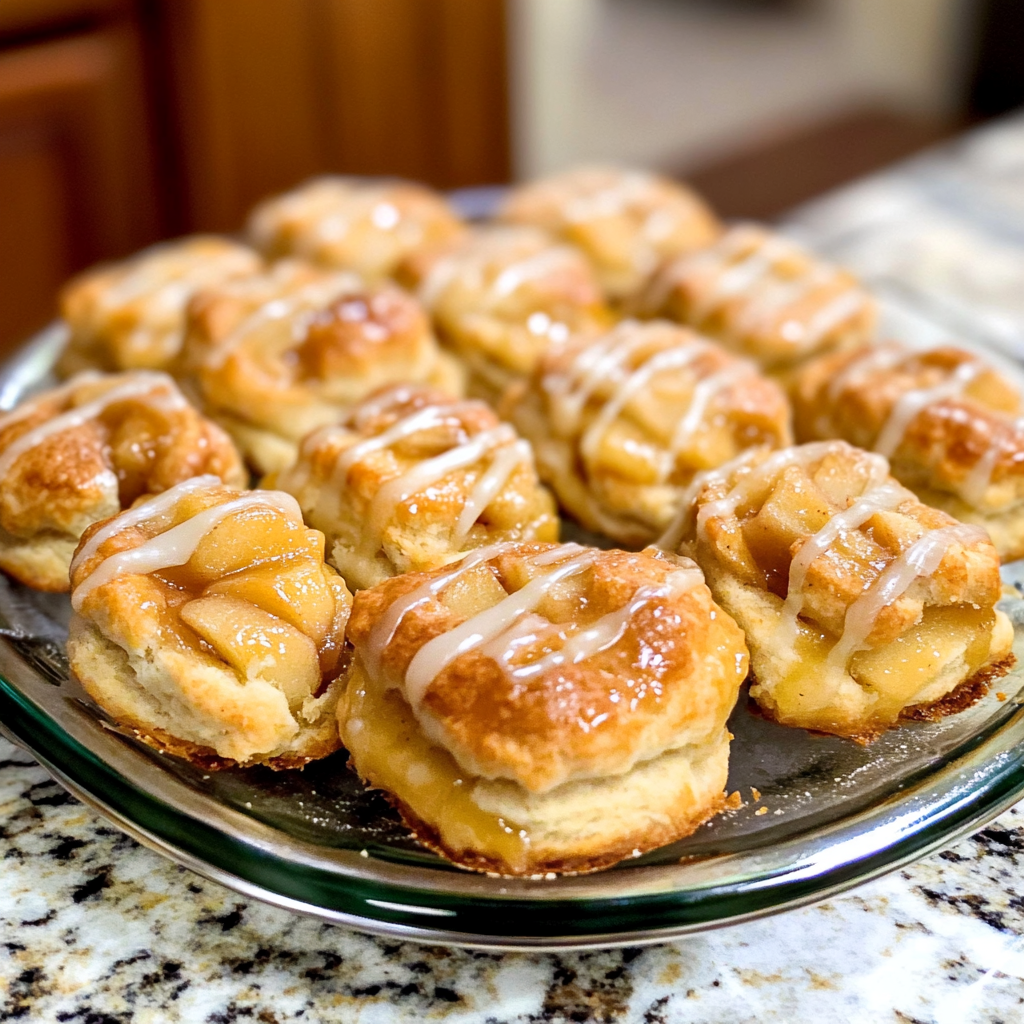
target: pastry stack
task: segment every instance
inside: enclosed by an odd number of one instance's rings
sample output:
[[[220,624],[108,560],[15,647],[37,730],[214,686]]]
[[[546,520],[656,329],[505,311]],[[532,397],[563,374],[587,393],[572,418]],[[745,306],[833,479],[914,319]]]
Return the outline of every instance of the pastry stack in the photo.
[[[1000,561],[1024,556],[1024,411],[1016,383],[974,353],[949,347],[923,352],[877,334],[876,302],[858,280],[762,226],[724,225],[691,189],[653,174],[587,167],[513,189],[490,224],[466,224],[441,196],[411,183],[322,178],[258,206],[243,243],[199,236],[165,244],[74,279],[61,296],[69,342],[56,367],[65,380],[0,416],[0,568],[28,587],[71,593],[70,662],[74,674],[111,719],[145,743],[208,768],[257,765],[291,769],[346,748],[352,770],[386,794],[421,843],[466,869],[525,876],[596,870],[687,836],[724,807],[731,737],[726,724],[746,678],[759,711],[783,725],[867,741],[904,721],[952,714],[977,701],[1012,664],[1013,628],[1000,610]],[[559,542],[560,512],[591,533],[593,543]]]

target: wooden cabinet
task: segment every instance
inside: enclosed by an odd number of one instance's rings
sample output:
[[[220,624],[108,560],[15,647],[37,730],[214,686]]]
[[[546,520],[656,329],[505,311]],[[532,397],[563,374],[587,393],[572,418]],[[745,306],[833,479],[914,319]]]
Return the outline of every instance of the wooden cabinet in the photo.
[[[253,202],[320,172],[402,175],[444,188],[508,180],[509,162],[504,0],[0,0],[0,354],[52,317],[56,290],[69,274],[92,262],[123,255],[160,237],[200,230],[237,231]]]
[[[98,259],[125,254],[159,236],[162,227],[141,89],[139,42],[129,29],[115,25],[38,44],[15,47],[0,53],[0,349],[7,349],[53,316],[55,291],[70,273]]]
[[[323,171],[409,177],[444,188],[508,180],[510,168],[504,2],[495,0],[167,0],[160,7],[159,36],[165,48],[164,74],[176,120],[174,127],[181,171],[183,228],[236,230],[250,206],[263,197]]]

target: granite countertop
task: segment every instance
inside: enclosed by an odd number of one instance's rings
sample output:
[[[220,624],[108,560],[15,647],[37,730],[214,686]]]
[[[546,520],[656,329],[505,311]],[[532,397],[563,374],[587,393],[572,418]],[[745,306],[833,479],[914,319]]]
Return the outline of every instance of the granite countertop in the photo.
[[[543,954],[473,952],[373,938],[246,900],[140,846],[62,790],[26,752],[0,739],[0,944],[0,1019],[80,1024],[354,1022],[442,1020],[456,1022],[607,1021],[655,1024],[840,1021],[846,1024],[1009,1024],[1024,1021],[1024,803],[952,848],[838,898],[784,915],[663,945],[598,952]],[[811,205],[790,218],[785,227],[856,270],[889,299],[906,304],[906,317],[924,316],[941,336],[973,333],[1012,356],[1024,357],[1024,122],[1017,117]]]
[[[773,918],[666,944],[609,951],[549,954],[486,953],[394,942],[364,935],[255,903],[178,867],[128,838],[62,790],[27,753],[0,739],[0,845],[4,884],[0,892],[0,1019],[93,1024],[352,1022],[448,1021],[452,1022],[627,1021],[642,1024],[734,1024],[828,1020],[856,1024],[1009,1024],[1024,1019],[1024,806],[1013,809],[985,830],[945,851],[840,898]]]

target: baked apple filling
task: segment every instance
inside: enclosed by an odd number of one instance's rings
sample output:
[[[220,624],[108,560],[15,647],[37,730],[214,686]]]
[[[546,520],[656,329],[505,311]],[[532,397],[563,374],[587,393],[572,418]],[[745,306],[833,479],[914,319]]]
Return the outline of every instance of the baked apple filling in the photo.
[[[836,441],[753,455],[703,476],[683,513],[682,550],[693,554],[705,570],[714,594],[747,632],[755,680],[750,694],[781,723],[867,738],[894,724],[901,715],[924,713],[921,705],[935,705],[965,683],[1008,669],[1013,627],[995,605],[1001,594],[997,555],[984,532],[927,507],[889,476],[886,459]],[[961,692],[962,703],[979,695],[976,687]],[[956,700],[944,702],[943,710],[953,710]]]
[[[746,670],[746,653],[736,625],[713,602],[694,564],[651,553],[603,552],[574,545],[500,544],[475,552],[453,567],[399,577],[357,595],[349,637],[356,651],[348,688],[339,708],[342,735],[360,775],[389,793],[419,838],[463,866],[512,874],[592,869],[689,833],[721,806],[728,762],[727,718]]]
[[[341,671],[344,631],[351,599],[342,581],[323,561],[323,535],[306,528],[291,497],[277,492],[232,492],[209,477],[192,480],[107,522],[86,536],[72,566],[72,603],[77,615],[69,648],[74,669],[97,701],[135,708],[128,718],[141,734],[170,735],[182,749],[208,748],[223,758],[242,762],[288,756],[301,762],[302,752],[291,748],[304,731],[328,711],[323,699]],[[95,665],[101,653],[124,652],[130,672],[119,672],[120,691],[110,694],[108,682],[96,678]],[[142,721],[144,707],[152,713]]]

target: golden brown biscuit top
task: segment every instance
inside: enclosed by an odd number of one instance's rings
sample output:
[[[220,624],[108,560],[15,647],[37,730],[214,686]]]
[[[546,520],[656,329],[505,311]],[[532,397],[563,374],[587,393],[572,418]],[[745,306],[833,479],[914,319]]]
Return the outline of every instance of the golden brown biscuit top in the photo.
[[[107,494],[125,507],[143,494],[161,492],[196,474],[211,473],[234,485],[247,479],[238,454],[225,434],[190,407],[170,376],[145,370],[117,375],[82,374],[61,387],[32,396],[0,419],[0,526],[19,537],[46,528],[68,529],[95,504],[103,504]]]
[[[579,440],[580,455],[589,472],[623,473],[639,483],[688,483],[694,471],[725,463],[744,448],[756,445],[776,447],[790,443],[788,404],[779,386],[760,375],[753,364],[738,358],[689,329],[664,321],[624,321],[601,337],[579,339],[544,355],[536,381],[546,399],[553,434]]]
[[[534,791],[544,791],[570,779],[624,772],[638,761],[681,746],[706,742],[723,724],[748,666],[742,633],[713,600],[695,564],[650,550],[637,554],[549,544],[508,544],[482,549],[452,567],[397,577],[357,595],[347,635],[366,672],[402,690],[429,737],[450,751],[465,770],[491,778],[509,778]]]
[[[324,564],[324,535],[305,526],[292,496],[274,491],[238,491],[209,476],[193,478],[86,531],[71,564],[72,606],[128,650],[140,648],[148,637],[159,635],[163,643],[201,662],[229,665],[244,678],[260,677],[277,683],[293,705],[317,694],[322,684],[336,677],[342,665],[342,642],[352,598],[334,570]]]
[[[441,357],[426,314],[412,296],[389,284],[353,287],[350,275],[334,274],[260,307],[207,349],[195,373],[205,402],[213,411],[226,412],[297,441],[316,426],[336,420],[342,411],[387,382],[399,379],[424,380],[438,371]]]
[[[71,348],[81,351],[98,369],[167,369],[180,350],[186,306],[196,291],[259,272],[264,264],[259,256],[246,246],[216,236],[196,236],[153,246],[119,263],[99,266],[74,278],[61,292],[61,312],[71,329]]]
[[[655,269],[659,260],[710,244],[722,231],[720,223],[703,200],[688,187],[654,174],[611,167],[592,166],[573,169],[514,189],[499,212],[499,219],[510,223],[533,224],[580,246],[595,263],[606,287],[617,294],[630,290]]]
[[[409,295],[395,287],[383,286],[376,289],[353,292],[338,298],[312,315],[304,340],[295,351],[302,374],[307,377],[323,378],[344,373],[359,373],[382,360],[396,360],[414,353],[430,335],[429,322],[421,306]]]
[[[1024,497],[1024,424],[1020,390],[1007,377],[973,353],[950,346],[917,352],[893,342],[822,357],[807,365],[797,377],[792,390],[797,429],[804,439],[839,436],[863,447],[881,452],[897,464],[901,478],[910,484],[954,491],[972,506],[1003,505]]]
[[[249,219],[248,232],[255,245],[271,257],[297,255],[325,265],[351,269],[376,277],[389,274],[404,256],[422,246],[439,243],[458,236],[466,229],[461,219],[441,196],[420,184],[396,181],[375,182],[329,176],[312,180],[290,192],[269,199],[257,206]]]
[[[469,540],[483,513],[501,494],[503,514],[483,526],[512,528],[525,522],[554,521],[552,502],[537,484],[530,447],[482,401],[456,400],[424,385],[399,385],[383,389],[357,405],[343,423],[321,428],[304,438],[296,464],[277,475],[277,485],[297,496],[317,524],[326,527],[356,508],[362,520],[362,544],[368,557],[374,556],[383,543],[385,531],[392,522],[424,538],[448,537],[449,557]]]
[[[666,262],[637,300],[637,311],[646,316],[669,315],[732,340],[734,344],[767,365],[810,353],[825,345],[836,331],[856,320],[874,323],[874,301],[853,275],[812,255],[794,242],[758,225],[742,224],[728,229],[715,244]]]
[[[887,460],[839,440],[798,446],[773,453],[754,451],[696,479],[690,502],[684,502],[683,549],[703,552],[741,581],[776,594],[785,601],[785,614],[794,626],[798,613],[844,641],[846,656],[860,644],[873,647],[891,641],[919,620],[925,605],[972,605],[991,608],[1001,593],[998,556],[984,530],[959,523],[944,512],[926,506],[889,475]]]
[[[188,303],[185,345],[183,355],[183,373],[193,372],[227,339],[251,317],[270,303],[278,303],[278,309],[282,312],[293,303],[299,309],[306,303],[316,303],[321,296],[328,302],[333,295],[358,291],[363,285],[358,276],[349,272],[330,271],[299,259],[283,259],[273,264],[264,272],[198,290]]]

